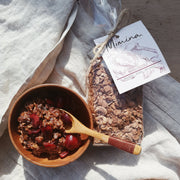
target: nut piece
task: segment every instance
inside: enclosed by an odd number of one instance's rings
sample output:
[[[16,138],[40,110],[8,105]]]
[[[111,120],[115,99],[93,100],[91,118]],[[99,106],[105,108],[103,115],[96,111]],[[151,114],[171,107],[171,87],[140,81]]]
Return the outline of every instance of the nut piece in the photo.
[[[107,114],[107,110],[103,107],[102,106],[98,106],[97,108],[96,106],[95,112],[96,114],[101,115],[106,115]]]
[[[39,144],[41,144],[42,143],[44,138],[41,136],[37,136],[35,139],[35,141]]]

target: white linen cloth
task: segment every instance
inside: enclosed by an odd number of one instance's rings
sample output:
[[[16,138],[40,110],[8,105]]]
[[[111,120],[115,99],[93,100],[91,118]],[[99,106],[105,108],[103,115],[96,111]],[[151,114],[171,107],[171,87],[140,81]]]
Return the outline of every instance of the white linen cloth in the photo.
[[[9,109],[17,98],[24,90],[37,84],[42,83],[46,80],[53,69],[58,55],[62,48],[63,44],[63,40],[65,35],[71,26],[76,16],[77,7],[74,5],[76,1],[72,0],[63,1],[63,0],[56,1],[46,0],[42,2],[41,0],[29,0],[31,1],[23,0],[1,0],[0,3],[0,76],[0,124],[0,137],[7,126],[7,118]]]
[[[26,89],[36,84],[44,82],[58,83],[71,88],[77,92],[85,99],[85,77],[89,61],[88,54],[93,46],[92,40],[102,35],[102,29],[94,25],[94,21],[88,17],[80,3],[76,19],[73,25],[72,24],[76,13],[77,7],[74,1],[69,0],[65,1],[46,0],[42,1],[28,1],[22,0],[16,1],[10,0],[4,1],[0,0],[0,16],[1,27],[0,28],[0,43],[2,44],[0,48],[0,63],[1,61],[0,72],[1,77],[0,86],[0,103],[4,105],[0,108],[2,116],[8,108],[14,95],[18,95]],[[29,179],[45,180],[52,179],[71,179],[75,180],[84,179],[121,179],[125,180],[134,179],[170,179],[174,180],[179,179],[180,175],[180,113],[179,109],[180,105],[180,84],[169,76],[165,76],[145,85],[144,88],[144,127],[145,134],[142,143],[142,153],[137,156],[129,154],[113,147],[94,147],[91,145],[85,153],[77,160],[70,164],[63,167],[53,168],[40,167],[31,163],[18,154],[10,141],[7,130],[5,131],[0,139],[0,179]],[[72,26],[64,42],[63,48],[61,50],[63,38],[71,26]],[[21,25],[16,24],[22,17],[22,13],[24,19]],[[3,133],[5,123],[1,122],[0,129]],[[61,11],[64,7],[68,7],[63,15]],[[7,26],[11,21],[16,22],[11,26]],[[7,17],[11,17],[14,11],[13,21]],[[14,26],[17,28],[11,32]],[[55,59],[60,52],[57,61]],[[5,115],[3,121],[7,121]],[[36,15],[36,18],[29,18]],[[46,56],[50,53],[53,56]],[[25,26],[23,29],[18,27]],[[18,63],[18,67],[14,65]],[[38,79],[33,77],[40,77]]]

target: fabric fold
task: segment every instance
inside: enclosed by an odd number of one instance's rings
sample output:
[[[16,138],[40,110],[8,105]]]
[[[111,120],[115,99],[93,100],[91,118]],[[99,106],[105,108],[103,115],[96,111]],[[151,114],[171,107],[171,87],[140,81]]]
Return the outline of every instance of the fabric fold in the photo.
[[[57,57],[62,49],[65,36],[74,22],[77,11],[77,2],[74,0],[69,0],[65,2],[63,0],[59,1],[28,1],[24,0],[18,1],[14,0],[6,7],[0,7],[4,10],[2,14],[7,16],[5,22],[3,22],[1,30],[4,28],[3,34],[0,38],[4,43],[1,49],[3,51],[1,61],[1,75],[0,86],[1,88],[0,93],[1,97],[0,110],[1,117],[0,118],[0,137],[7,126],[7,121],[10,108],[18,97],[27,89],[33,86],[44,82],[53,70]],[[17,52],[11,55],[5,52],[12,52],[15,51]],[[16,13],[13,17],[14,10]],[[13,38],[9,37],[14,34]],[[9,28],[10,25],[13,28]],[[16,51],[18,47],[19,51]]]

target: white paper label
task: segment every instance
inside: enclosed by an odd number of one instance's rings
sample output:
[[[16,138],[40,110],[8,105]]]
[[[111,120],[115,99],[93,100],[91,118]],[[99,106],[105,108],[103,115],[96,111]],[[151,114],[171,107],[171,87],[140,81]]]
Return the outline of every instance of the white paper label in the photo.
[[[166,62],[160,50],[155,41],[149,32],[141,21],[138,21],[123,28],[118,32],[106,46],[106,48],[102,56],[109,70],[118,90],[120,94],[137,87],[169,73],[170,71]],[[96,45],[104,42],[107,37],[108,36],[104,36],[95,40]]]

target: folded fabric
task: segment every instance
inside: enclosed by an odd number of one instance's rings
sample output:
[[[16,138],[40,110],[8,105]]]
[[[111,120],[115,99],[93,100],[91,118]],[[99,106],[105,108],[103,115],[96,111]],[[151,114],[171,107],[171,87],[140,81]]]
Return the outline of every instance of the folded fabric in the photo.
[[[47,0],[43,1],[37,0],[33,0],[29,1],[25,0],[14,0],[10,1],[0,1],[0,25],[1,23],[0,34],[1,50],[0,57],[0,75],[1,73],[0,83],[0,137],[7,126],[7,121],[8,111],[16,99],[23,91],[32,86],[42,83],[46,80],[53,69],[56,61],[56,59],[62,48],[64,38],[72,24],[76,16],[77,5],[75,0],[59,1],[51,1]]]

